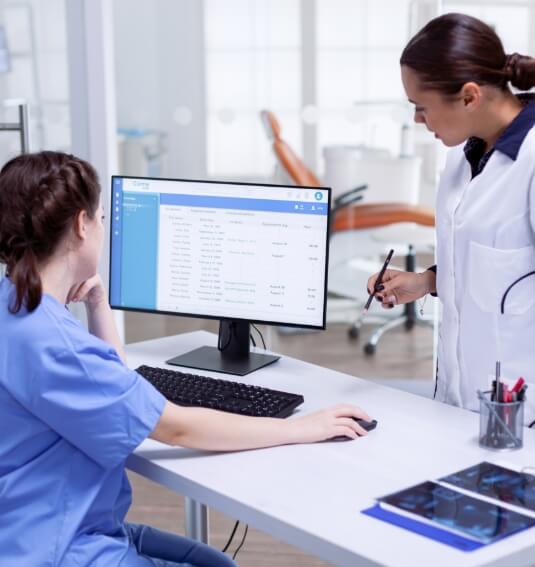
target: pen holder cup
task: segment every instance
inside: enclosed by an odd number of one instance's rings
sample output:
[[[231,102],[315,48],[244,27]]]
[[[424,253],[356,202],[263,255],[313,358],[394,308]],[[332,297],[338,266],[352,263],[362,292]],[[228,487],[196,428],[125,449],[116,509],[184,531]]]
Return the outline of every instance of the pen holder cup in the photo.
[[[484,448],[496,450],[512,450],[522,448],[523,444],[524,414],[524,400],[515,402],[503,403],[492,401],[491,396],[491,392],[479,392],[480,406],[480,428],[479,445]]]

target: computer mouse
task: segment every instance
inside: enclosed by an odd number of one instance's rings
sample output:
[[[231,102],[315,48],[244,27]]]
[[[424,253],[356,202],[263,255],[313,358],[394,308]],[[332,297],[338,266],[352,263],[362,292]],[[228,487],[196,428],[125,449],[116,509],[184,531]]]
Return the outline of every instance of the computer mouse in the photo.
[[[351,418],[354,420],[364,429],[368,431],[374,430],[377,425],[377,420],[373,419],[374,420],[369,421],[359,418]]]
[[[377,425],[377,420],[374,419],[370,421],[365,420],[360,418],[351,418],[356,421],[362,428],[369,432],[374,429]],[[328,439],[328,441],[345,441],[352,440],[352,438],[344,435],[342,436],[338,436]]]

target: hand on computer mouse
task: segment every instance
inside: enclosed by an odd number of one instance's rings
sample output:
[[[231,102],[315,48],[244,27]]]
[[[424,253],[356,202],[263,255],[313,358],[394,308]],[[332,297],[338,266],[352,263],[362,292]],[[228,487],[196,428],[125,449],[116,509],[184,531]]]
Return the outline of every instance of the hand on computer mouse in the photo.
[[[357,418],[353,418],[358,424],[368,432],[374,429],[377,425],[377,420],[374,419],[369,421],[363,419]]]
[[[337,436],[344,436],[353,439],[367,435],[366,429],[360,425],[358,420],[372,421],[371,417],[360,408],[348,404],[344,404],[320,411],[301,417],[295,419],[290,422],[295,429],[296,442],[303,443],[327,440]]]
[[[363,419],[357,418],[353,418],[360,426],[368,432],[374,429],[377,425],[377,420],[374,419],[369,421]],[[327,441],[346,441],[354,439],[346,435],[341,436],[335,436]]]

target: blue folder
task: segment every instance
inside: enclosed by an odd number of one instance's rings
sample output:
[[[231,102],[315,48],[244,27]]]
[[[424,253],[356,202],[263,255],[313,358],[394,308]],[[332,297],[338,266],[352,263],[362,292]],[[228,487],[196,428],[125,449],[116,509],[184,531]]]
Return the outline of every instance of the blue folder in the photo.
[[[487,544],[470,539],[441,528],[430,525],[387,510],[377,504],[369,508],[361,511],[362,513],[369,516],[386,522],[441,543],[448,545],[462,551],[467,552],[473,551],[479,549]]]

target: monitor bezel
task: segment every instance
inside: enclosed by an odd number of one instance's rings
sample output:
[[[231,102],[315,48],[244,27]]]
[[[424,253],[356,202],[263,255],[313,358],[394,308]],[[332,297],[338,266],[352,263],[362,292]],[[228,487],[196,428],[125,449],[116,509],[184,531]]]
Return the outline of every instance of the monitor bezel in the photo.
[[[111,308],[117,310],[162,315],[167,315],[210,320],[230,320],[247,322],[257,324],[305,329],[326,330],[327,298],[329,267],[329,255],[331,220],[331,204],[332,188],[321,186],[311,186],[276,184],[236,181],[203,180],[197,179],[119,175],[111,175],[110,202],[110,212],[113,211],[114,179],[131,179],[163,181],[172,181],[221,185],[255,186],[294,189],[322,190],[327,192],[328,196],[327,209],[327,224],[325,248],[325,278],[323,294],[323,321],[321,325],[313,325],[256,319],[232,317],[216,316],[183,312],[120,306],[112,304],[111,289],[112,267],[112,219],[110,214],[109,247],[108,299]]]

